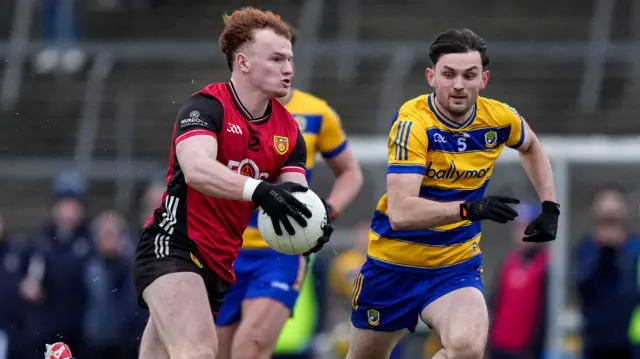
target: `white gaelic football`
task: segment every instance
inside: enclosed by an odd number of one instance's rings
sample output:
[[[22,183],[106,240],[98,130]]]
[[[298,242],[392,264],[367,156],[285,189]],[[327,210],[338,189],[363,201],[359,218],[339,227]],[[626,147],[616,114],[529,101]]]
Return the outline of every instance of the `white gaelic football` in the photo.
[[[319,196],[310,189],[305,192],[292,192],[293,196],[308,207],[312,215],[310,219],[305,217],[308,226],[302,227],[291,216],[289,219],[295,231],[295,235],[289,235],[284,226],[280,223],[283,235],[279,236],[276,234],[270,217],[260,207],[258,217],[258,228],[263,238],[270,247],[279,252],[286,254],[302,254],[314,247],[317,243],[319,238],[323,236],[323,228],[327,222],[327,214],[323,203]]]

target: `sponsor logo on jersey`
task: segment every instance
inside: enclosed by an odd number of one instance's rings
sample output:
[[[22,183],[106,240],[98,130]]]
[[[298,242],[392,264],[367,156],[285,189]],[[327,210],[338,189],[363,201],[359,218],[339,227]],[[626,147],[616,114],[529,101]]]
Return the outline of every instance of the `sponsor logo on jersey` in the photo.
[[[282,155],[286,153],[288,151],[289,147],[289,141],[287,137],[278,136],[274,136],[274,144],[277,152]]]
[[[475,170],[464,170],[458,169],[454,161],[451,161],[449,167],[445,169],[437,169],[433,167],[433,160],[428,165],[425,171],[425,177],[432,179],[445,180],[453,180],[450,182],[454,183],[462,179],[468,179],[483,178],[491,171],[491,166],[483,169]]]
[[[269,173],[261,173],[257,165],[253,160],[249,159],[245,159],[239,162],[231,160],[228,162],[227,167],[233,171],[234,171],[241,175],[256,179],[261,179],[263,180],[269,177]]]
[[[180,123],[181,128],[187,128],[193,126],[199,126],[209,128],[209,124],[204,120],[198,117],[200,116],[198,111],[192,111],[189,118],[182,119]]]

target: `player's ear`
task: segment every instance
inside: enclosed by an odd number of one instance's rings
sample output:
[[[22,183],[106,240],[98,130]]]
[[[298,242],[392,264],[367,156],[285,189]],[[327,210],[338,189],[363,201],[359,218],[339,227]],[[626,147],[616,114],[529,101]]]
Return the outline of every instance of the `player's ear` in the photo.
[[[435,87],[435,80],[434,82],[435,74],[434,69],[430,68],[427,68],[425,71],[425,75],[428,83],[431,87]]]
[[[238,70],[242,72],[248,72],[249,67],[249,63],[248,59],[246,55],[240,52],[238,53],[237,53],[235,58],[237,65]]]
[[[490,76],[490,72],[488,71],[483,71],[482,74],[482,80],[481,87],[479,88],[483,89],[487,86]]]

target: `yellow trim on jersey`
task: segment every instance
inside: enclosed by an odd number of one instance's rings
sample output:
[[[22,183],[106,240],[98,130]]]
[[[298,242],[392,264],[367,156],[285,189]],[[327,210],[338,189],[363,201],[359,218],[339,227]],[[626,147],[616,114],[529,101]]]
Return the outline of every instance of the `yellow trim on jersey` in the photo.
[[[495,162],[505,146],[518,147],[524,142],[524,121],[515,109],[497,101],[479,97],[468,118],[461,124],[455,123],[440,110],[435,94],[419,96],[405,103],[399,110],[390,130],[388,140],[388,174],[417,174],[423,176],[419,196],[426,199],[442,202],[463,201],[482,198],[494,169]],[[462,221],[446,226],[418,230],[398,231],[392,229],[388,216],[387,194],[384,194],[378,204],[370,227],[368,256],[393,265],[429,269],[446,268],[469,260],[480,254],[479,242],[481,237],[481,226],[479,222]]]
[[[481,253],[478,243],[480,242],[481,235],[480,233],[465,242],[461,243],[453,244],[449,246],[426,245],[408,242],[380,236],[376,233],[370,230],[369,237],[369,244],[368,255],[373,258],[387,263],[396,265],[427,269],[449,267],[466,261]]]
[[[358,308],[358,300],[362,290],[362,287],[364,279],[364,275],[361,273],[359,273],[356,278],[354,282],[354,285],[352,299],[352,308],[357,310]]]
[[[318,152],[326,159],[330,159],[342,153],[347,147],[347,139],[340,122],[340,118],[330,106],[323,100],[308,93],[298,90],[294,91],[289,103],[284,105],[296,120],[303,135],[307,146],[307,178],[309,182]],[[259,249],[268,248],[256,227],[255,214],[243,235],[243,248]]]

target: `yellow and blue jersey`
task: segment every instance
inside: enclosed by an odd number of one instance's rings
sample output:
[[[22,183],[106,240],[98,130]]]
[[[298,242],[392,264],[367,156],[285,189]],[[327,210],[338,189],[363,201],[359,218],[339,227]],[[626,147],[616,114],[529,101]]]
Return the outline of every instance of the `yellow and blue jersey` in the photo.
[[[468,119],[461,124],[454,122],[436,107],[434,94],[420,96],[405,103],[398,112],[390,130],[388,141],[388,164],[387,173],[408,173],[424,175],[419,197],[440,202],[473,200],[482,198],[493,172],[495,163],[505,145],[516,149],[524,142],[525,132],[524,120],[516,110],[505,104],[495,100],[479,97]],[[481,252],[479,245],[481,237],[481,223],[464,220],[452,224],[420,230],[392,230],[388,215],[387,194],[379,200],[370,228],[368,256],[377,263],[395,268],[435,272],[463,265],[480,266]]]
[[[318,153],[325,159],[329,159],[338,155],[347,148],[347,138],[342,128],[339,116],[324,100],[299,90],[293,90],[294,92],[288,104],[285,106],[297,121],[307,146],[307,181],[311,181],[313,169]],[[262,238],[257,227],[257,211],[255,211],[243,236],[243,249],[262,249],[269,247]]]

